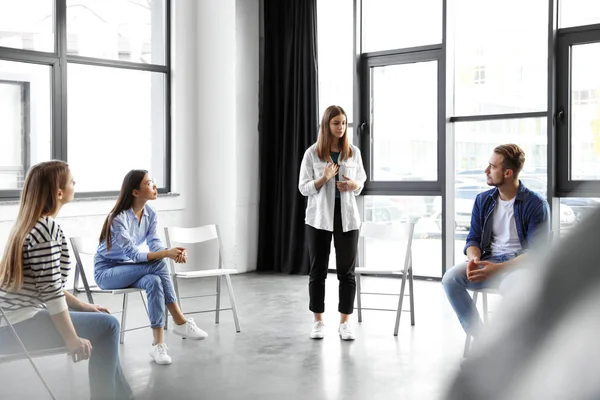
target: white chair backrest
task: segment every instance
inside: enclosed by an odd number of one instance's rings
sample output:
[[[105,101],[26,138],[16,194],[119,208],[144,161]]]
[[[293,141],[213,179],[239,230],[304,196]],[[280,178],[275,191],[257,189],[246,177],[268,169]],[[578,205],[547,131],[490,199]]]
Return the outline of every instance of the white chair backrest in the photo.
[[[218,239],[218,229],[216,225],[206,225],[204,226],[191,228],[169,227],[165,227],[165,236],[170,243],[175,242],[185,244],[191,244],[200,243],[216,239]]]
[[[70,240],[76,263],[81,266],[81,268],[87,279],[90,286],[97,286],[97,285],[94,279],[93,264],[93,258],[96,253],[98,245],[98,241],[99,240],[87,237],[71,237]],[[78,288],[83,288],[83,284],[81,276],[78,283]]]
[[[388,242],[386,245],[382,244],[373,251],[381,255],[386,253],[388,262],[378,262],[376,266],[370,267],[367,262],[368,256],[363,257],[365,268],[376,269],[382,271],[403,271],[406,273],[412,264],[412,253],[411,249],[415,223],[411,222],[378,223],[368,222],[363,222],[360,231],[360,235],[364,240],[369,239]],[[365,249],[367,256],[371,251],[366,251],[364,242],[362,248]],[[403,257],[404,263],[399,262]],[[373,243],[374,247],[377,244]]]
[[[383,223],[363,222],[361,227],[360,234],[361,237],[381,240],[390,241],[402,241],[411,240],[414,226],[414,223],[410,222],[392,223]]]

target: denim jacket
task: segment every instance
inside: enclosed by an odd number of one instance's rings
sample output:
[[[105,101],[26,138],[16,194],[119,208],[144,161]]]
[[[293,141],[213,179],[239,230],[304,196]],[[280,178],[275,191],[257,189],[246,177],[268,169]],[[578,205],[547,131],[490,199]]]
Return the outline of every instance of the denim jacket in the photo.
[[[515,223],[522,250],[518,254],[524,253],[535,243],[548,240],[550,231],[549,208],[547,201],[538,194],[529,189],[519,180],[519,189],[514,204],[514,211]],[[498,195],[498,189],[494,188],[477,195],[473,208],[469,233],[467,237],[464,251],[465,255],[469,246],[477,246],[482,252],[481,259],[485,260],[491,256],[492,231],[493,223],[493,212],[495,208]]]

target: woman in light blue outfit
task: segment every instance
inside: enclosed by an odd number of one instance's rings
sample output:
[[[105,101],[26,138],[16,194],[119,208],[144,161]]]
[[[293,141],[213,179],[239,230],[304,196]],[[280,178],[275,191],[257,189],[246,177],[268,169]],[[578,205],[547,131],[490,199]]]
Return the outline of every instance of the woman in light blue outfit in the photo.
[[[193,319],[186,319],[178,306],[167,260],[168,257],[178,263],[184,263],[188,260],[185,248],[179,247],[168,249],[164,246],[157,233],[157,216],[155,211],[147,205],[147,201],[156,199],[158,193],[154,182],[145,170],[132,170],[126,175],[116,204],[104,222],[95,259],[95,280],[100,288],[108,290],[132,287],[145,289],[148,300],[148,308],[154,339],[150,354],[157,364],[171,364],[171,357],[167,354],[168,348],[163,340],[163,328],[165,324],[165,307],[169,310],[175,323],[174,333],[190,339],[203,339],[208,336],[204,331],[197,327]],[[147,243],[150,251],[145,253],[138,246]]]

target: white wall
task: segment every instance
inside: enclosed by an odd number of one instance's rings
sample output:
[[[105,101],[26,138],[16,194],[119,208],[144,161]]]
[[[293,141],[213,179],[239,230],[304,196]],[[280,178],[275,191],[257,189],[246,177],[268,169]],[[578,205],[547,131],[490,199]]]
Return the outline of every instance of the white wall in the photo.
[[[211,223],[220,224],[229,265],[243,272],[255,270],[258,226],[258,100],[259,0],[173,0],[172,90],[173,190],[182,196],[160,198],[151,204],[159,211],[160,227],[171,225],[188,226]],[[67,236],[83,235],[98,236],[104,218],[115,200],[91,201],[74,201],[62,209],[58,219]],[[5,242],[18,210],[18,204],[0,205],[0,245]]]

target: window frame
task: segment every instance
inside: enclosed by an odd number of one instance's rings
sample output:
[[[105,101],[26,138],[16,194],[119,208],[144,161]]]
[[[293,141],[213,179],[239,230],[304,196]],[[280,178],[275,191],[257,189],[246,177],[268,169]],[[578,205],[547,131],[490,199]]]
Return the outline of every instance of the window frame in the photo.
[[[164,186],[157,188],[159,193],[170,193],[172,188],[172,163],[171,148],[172,144],[171,117],[171,8],[172,4],[171,0],[165,0],[164,65],[96,58],[67,54],[67,0],[54,0],[53,22],[54,26],[54,52],[48,52],[20,49],[0,46],[0,61],[8,61],[37,64],[49,66],[51,70],[51,116],[52,120],[51,139],[52,144],[50,158],[68,162],[67,77],[67,67],[69,63],[75,63],[94,66],[136,70],[163,73],[165,78],[164,108],[165,134],[165,150],[164,157],[165,179]],[[117,196],[120,190],[77,193],[76,197],[81,198]],[[14,200],[20,197],[21,190],[14,190],[0,189],[0,200]],[[24,150],[27,156],[30,152],[30,142]]]
[[[557,101],[554,116],[554,121],[556,128],[557,143],[556,148],[556,184],[555,197],[600,197],[600,180],[571,180],[571,151],[572,147],[571,132],[571,104],[572,100],[570,96],[571,92],[571,46],[590,43],[600,43],[600,24],[583,26],[559,29],[557,33],[556,58],[557,65],[556,82],[556,97]]]

